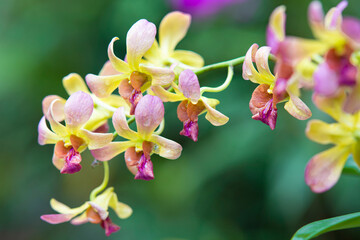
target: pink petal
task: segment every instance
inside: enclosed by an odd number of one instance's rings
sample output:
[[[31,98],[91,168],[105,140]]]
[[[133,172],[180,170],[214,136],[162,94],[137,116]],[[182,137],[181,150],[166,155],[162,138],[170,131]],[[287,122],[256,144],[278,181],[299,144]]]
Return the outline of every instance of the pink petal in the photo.
[[[164,106],[160,98],[156,96],[146,95],[139,102],[136,108],[135,113],[135,118],[137,125],[138,132],[146,138],[153,133],[153,132],[159,125],[164,117]]]
[[[129,64],[133,70],[137,70],[141,59],[145,54],[151,47],[155,39],[156,31],[156,26],[152,23],[144,19],[141,19],[134,24],[130,29],[127,34],[126,42],[127,48],[127,60]]]
[[[187,69],[183,71],[182,71],[179,76],[179,88],[186,98],[190,99],[194,104],[196,104],[200,97],[200,85],[198,79],[196,75],[192,70]]]
[[[157,145],[158,147],[157,149],[155,146],[154,150],[156,154],[160,155],[162,157],[169,159],[177,159],[181,154],[182,150],[182,146],[174,141],[168,139],[157,135],[153,135],[151,139],[151,141]]]
[[[311,24],[320,24],[323,22],[324,18],[324,14],[321,2],[317,1],[312,1],[309,6],[308,11],[308,17]]]
[[[348,3],[346,0],[342,1],[335,7],[335,8],[334,12],[333,12],[331,20],[329,26],[326,26],[330,29],[334,29],[336,28],[339,21],[341,21],[342,17],[342,13],[345,8],[347,7]]]
[[[49,95],[44,98],[42,102],[42,107],[43,113],[48,120],[50,106],[53,101],[59,99],[62,104],[56,104],[53,109],[53,115],[55,120],[60,122],[64,120],[64,107],[66,100],[56,95]]]
[[[116,40],[118,40],[117,36],[116,38],[115,36],[111,41],[108,47],[108,56],[113,67],[117,72],[126,73],[130,72],[130,69],[128,63],[127,63],[115,56],[113,48],[113,45]]]
[[[123,74],[107,76],[98,76],[93,74],[89,74],[85,77],[88,87],[90,88],[91,92],[95,94],[97,97],[102,98],[109,97],[114,90],[119,87],[119,85],[122,80],[127,78],[128,76],[127,74]]]
[[[101,227],[105,229],[105,234],[106,236],[110,236],[111,234],[116,232],[120,230],[120,227],[117,225],[113,223],[112,222],[109,217],[107,219],[101,222]]]
[[[71,148],[66,156],[64,160],[64,165],[61,170],[60,173],[63,174],[72,174],[80,171],[82,167],[80,164],[80,163],[82,160],[80,153],[75,150],[72,148]]]
[[[320,193],[324,192],[328,190],[335,185],[339,178],[350,152],[348,148],[340,145],[329,149],[314,156],[309,162],[306,167],[305,174],[305,178],[306,184],[310,186],[311,190],[316,193]]]
[[[344,104],[344,106],[343,108],[345,112],[352,114],[354,114],[360,110],[360,82],[358,82],[357,85],[352,88]]]
[[[61,139],[47,127],[46,123],[45,116],[43,116],[40,121],[38,127],[38,142],[40,145],[51,144],[55,144]]]
[[[189,137],[189,138],[195,142],[199,141],[198,140],[198,131],[199,133],[198,121],[193,121],[189,119],[183,121],[183,128],[180,132],[179,134],[183,136]]]
[[[112,141],[113,137],[113,134],[111,133],[96,133],[85,129],[81,129],[80,132],[81,137],[85,140],[90,150],[101,148],[108,144]]]
[[[91,154],[93,155],[95,159],[102,161],[106,161],[110,160],[116,156],[127,150],[129,148],[134,146],[135,144],[132,142],[129,141],[125,142],[112,142],[105,146],[105,147],[93,150],[91,150]]]
[[[137,133],[130,129],[127,122],[125,113],[123,107],[120,107],[114,112],[112,121],[113,123],[113,125],[116,131],[119,135],[120,136],[127,139],[136,139],[137,137]]]
[[[323,63],[318,65],[318,67],[313,76],[315,85],[314,87],[314,91],[319,94],[325,96],[334,96],[336,93],[339,87],[338,76],[336,72],[330,68],[328,64],[325,62]]]
[[[140,179],[148,181],[154,179],[153,166],[150,157],[146,157],[143,153],[137,165],[138,170],[135,176],[135,179]]]
[[[82,127],[90,118],[92,114],[94,106],[93,101],[90,95],[85,93],[81,91],[78,91],[70,96],[68,100],[66,102],[64,110],[65,112],[65,121],[67,126],[74,129]]]
[[[40,217],[42,220],[47,222],[51,224],[57,224],[67,222],[71,220],[74,216],[74,214],[46,214],[48,215],[43,215]]]
[[[360,20],[352,17],[346,17],[343,19],[342,26],[342,31],[349,37],[357,43],[359,43],[360,45]]]
[[[284,40],[285,36],[285,23],[286,19],[285,8],[284,6],[278,6],[272,13],[270,17],[269,24],[267,28],[266,36],[266,40],[267,46],[271,47],[271,52],[275,54],[277,53],[279,45],[280,42]]]
[[[73,219],[72,219],[70,223],[74,225],[79,225],[84,224],[88,222],[89,222],[87,215],[87,212],[84,212],[84,213],[77,217]]]
[[[101,76],[105,76],[118,75],[120,74],[120,72],[116,71],[112,65],[112,64],[108,59],[108,62],[107,60],[100,71],[99,75]]]

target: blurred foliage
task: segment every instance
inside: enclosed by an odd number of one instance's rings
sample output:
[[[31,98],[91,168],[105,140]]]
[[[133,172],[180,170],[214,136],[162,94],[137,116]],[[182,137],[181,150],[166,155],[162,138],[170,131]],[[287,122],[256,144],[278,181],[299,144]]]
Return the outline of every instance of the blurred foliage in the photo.
[[[134,213],[128,220],[113,220],[123,228],[120,232],[112,235],[109,239],[198,239],[202,240],[231,239],[250,240],[277,239],[289,239],[296,230],[307,223],[321,219],[359,211],[360,207],[360,179],[356,176],[342,176],[338,184],[329,192],[319,195],[313,194],[305,184],[303,175],[306,162],[315,154],[325,148],[308,140],[304,134],[306,123],[292,118],[280,107],[277,130],[272,131],[265,125],[251,119],[248,102],[255,85],[241,79],[241,68],[237,67],[236,74],[230,88],[215,96],[222,100],[217,109],[230,117],[229,123],[222,127],[212,127],[202,116],[199,123],[200,127],[199,143],[194,143],[178,134],[182,124],[176,119],[176,104],[167,104],[165,136],[182,144],[184,148],[183,154],[176,162],[154,157],[155,180],[150,182],[132,180],[133,176],[127,171],[122,155],[111,161],[111,175],[110,184],[114,185],[120,200],[133,207]],[[80,226],[65,224],[53,226],[41,221],[39,215],[53,212],[48,203],[52,197],[73,207],[88,199],[89,192],[102,181],[102,168],[91,168],[92,156],[87,152],[84,156],[82,172],[73,175],[61,176],[51,163],[52,147],[37,145],[37,125],[41,115],[41,99],[47,95],[56,94],[66,97],[60,79],[72,71],[84,76],[88,73],[97,73],[107,58],[106,48],[113,35],[120,38],[115,47],[118,56],[124,56],[126,32],[134,22],[143,17],[158,25],[163,16],[173,9],[165,0],[106,0],[102,1],[68,0],[1,0],[0,5],[0,85],[1,136],[0,201],[0,239],[24,240],[59,239],[106,239],[103,230],[98,226],[87,224]],[[208,19],[194,19],[187,37],[181,43],[179,48],[190,49],[203,55],[207,64],[244,55],[251,43],[264,44],[266,24],[271,11],[281,3],[287,6],[287,29],[289,34],[310,37],[306,11],[309,1],[285,0],[268,1],[250,0],[240,5],[233,6]],[[200,76],[201,84],[215,86],[225,80],[226,71],[217,71]],[[331,233],[320,239],[360,239],[360,231],[355,229]],[[360,1],[351,0],[345,14],[360,17]],[[315,118],[329,119],[310,104]],[[335,5],[338,1],[324,1],[325,10]],[[310,94],[305,94],[306,102],[311,103]]]

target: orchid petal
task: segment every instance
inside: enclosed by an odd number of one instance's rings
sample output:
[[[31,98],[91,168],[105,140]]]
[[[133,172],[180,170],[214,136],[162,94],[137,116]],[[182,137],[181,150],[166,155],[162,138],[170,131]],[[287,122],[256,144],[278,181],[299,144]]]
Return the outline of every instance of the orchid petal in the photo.
[[[278,6],[272,13],[270,17],[269,24],[267,30],[267,34],[266,39],[267,45],[271,47],[271,51],[276,54],[279,44],[279,42],[283,41],[285,37],[285,20],[286,22],[285,6]]]
[[[322,24],[322,23],[324,19],[324,14],[321,2],[319,1],[312,1],[309,6],[308,11],[308,16],[309,20],[312,25],[315,24]]]
[[[200,98],[200,85],[196,74],[192,71],[188,69],[187,69],[183,71],[182,71],[179,76],[179,88],[186,98],[190,99],[192,103],[196,104]]]
[[[271,72],[268,63],[269,56],[270,54],[271,48],[266,46],[258,49],[257,53],[256,51],[255,60],[257,69],[260,74],[269,79],[273,79],[275,78]]]
[[[70,223],[74,225],[79,225],[84,224],[88,222],[89,222],[87,214],[87,212],[84,212],[84,213],[77,217],[73,219],[72,219]]]
[[[329,124],[319,120],[310,120],[307,125],[306,129],[306,133],[307,137],[313,141],[314,141],[321,144],[331,144],[329,143],[336,144],[349,145],[353,143],[354,141],[351,132],[347,131],[349,130],[344,127],[344,125],[337,123]]]
[[[305,120],[311,117],[312,115],[311,111],[308,107],[300,98],[293,94],[289,93],[290,98],[288,102],[287,101],[284,107],[292,116],[300,120]]]
[[[111,60],[109,60],[105,62],[102,68],[99,73],[100,76],[105,76],[118,75],[121,73],[117,71],[116,71],[113,66],[111,62],[109,61]]]
[[[187,14],[177,11],[168,14],[164,17],[160,24],[159,31],[159,41],[161,49],[165,52],[170,53],[174,50],[176,46],[185,36],[187,32],[191,22],[191,15]]]
[[[120,230],[120,226],[117,225],[113,223],[109,217],[108,217],[103,221],[101,222],[101,226],[104,230],[105,228],[105,234],[108,238],[112,233],[114,233]]]
[[[75,129],[82,127],[90,118],[92,114],[94,106],[93,100],[92,99],[90,95],[81,91],[78,91],[70,96],[68,100],[67,100],[64,108],[65,116],[65,120],[66,126],[70,128]]]
[[[337,27],[341,26],[342,18],[342,11],[347,7],[348,3],[346,0],[342,1],[335,7],[329,10],[325,17],[324,22],[326,29],[332,30],[337,28]]]
[[[111,40],[111,41],[108,47],[108,56],[111,63],[114,69],[118,72],[123,73],[127,73],[131,71],[129,67],[129,64],[115,56],[113,46],[115,41],[119,40],[119,38],[115,37]]]
[[[117,88],[122,80],[128,78],[128,74],[123,74],[107,76],[98,76],[93,74],[89,74],[85,76],[87,84],[88,85],[90,89],[97,97],[102,98],[110,96],[113,91]]]
[[[79,136],[86,141],[87,145],[90,150],[101,148],[108,144],[112,141],[113,137],[113,134],[111,133],[98,133],[92,132],[88,130],[84,129],[80,129],[79,132]]]
[[[40,121],[38,127],[38,142],[40,145],[51,144],[55,144],[61,139],[47,127],[46,123],[45,116],[43,116]]]
[[[52,131],[56,133],[59,137],[63,137],[67,135],[67,128],[58,122],[55,118],[56,114],[55,116],[56,109],[60,109],[63,104],[63,102],[59,99],[53,100],[50,106],[49,109],[48,121],[49,120]]]
[[[110,160],[116,156],[127,150],[130,147],[136,146],[134,145],[136,144],[130,141],[125,141],[127,142],[112,142],[106,145],[105,147],[93,150],[91,150],[91,154],[93,155],[95,159],[102,161],[106,161]]]
[[[51,224],[57,224],[67,222],[71,220],[74,216],[74,214],[48,214],[46,215],[42,215],[40,218],[44,221]]]
[[[344,106],[343,108],[345,112],[349,113],[354,114],[360,110],[360,81],[358,81],[357,85],[353,87],[351,91],[345,101]]]
[[[352,155],[354,160],[358,167],[359,165],[360,167],[360,144],[358,141],[356,142],[352,145]]]
[[[70,208],[62,203],[60,202],[59,202],[53,198],[50,200],[50,204],[52,208],[53,209],[58,212],[62,214],[71,214],[75,215],[79,214],[84,211],[89,207],[89,204],[87,203],[85,203],[79,207],[75,208]]]
[[[129,171],[134,175],[136,175],[138,171],[137,165],[143,153],[141,152],[143,151],[136,152],[135,147],[129,147],[125,152],[124,157],[126,165]]]
[[[324,192],[328,190],[335,185],[339,178],[341,174],[343,168],[350,153],[349,148],[340,145],[331,148],[316,155],[309,161],[306,167],[305,174],[305,178],[306,184],[310,186],[311,190],[316,193],[320,193]]]
[[[155,39],[150,49],[145,53],[144,58],[148,60],[152,63],[156,63],[160,61],[161,63],[162,54],[160,50],[159,45],[156,39]]]
[[[175,50],[171,55],[170,57],[188,66],[195,68],[200,68],[204,66],[204,59],[198,54],[194,52],[185,50]]]
[[[119,218],[124,219],[125,219],[131,216],[132,212],[132,209],[128,205],[118,201],[117,195],[114,192],[111,197],[109,202],[109,206],[113,209]]]
[[[127,60],[132,70],[137,70],[141,59],[145,54],[151,47],[155,39],[156,32],[156,28],[154,24],[144,19],[141,19],[134,24],[130,29],[127,34],[126,44],[127,46]]]
[[[42,102],[42,110],[44,115],[48,120],[50,106],[53,101],[56,100],[60,100],[61,104],[60,103],[55,105],[53,109],[53,115],[55,120],[60,122],[64,120],[64,107],[66,100],[56,95],[49,95],[44,98]]]
[[[130,128],[128,125],[123,107],[120,107],[114,112],[113,119],[112,118],[113,125],[116,131],[119,135],[120,136],[127,139],[131,139],[132,140],[137,139],[137,133],[131,129]]]
[[[90,94],[90,93],[83,79],[80,75],[75,73],[71,73],[63,78],[62,82],[65,89],[69,96],[79,91],[81,91],[85,93]]]
[[[94,202],[88,202],[91,206],[96,212],[100,216],[101,220],[105,220],[109,215],[108,211],[101,206]],[[107,203],[103,203],[106,204],[107,206]]]
[[[150,141],[156,144],[153,151],[162,157],[169,159],[177,159],[181,154],[182,149],[181,145],[173,141],[157,135],[152,135],[151,139]]]
[[[142,135],[145,139],[150,136],[153,132],[159,125],[164,117],[164,106],[160,98],[156,96],[146,95],[139,102],[135,110],[135,118],[137,126],[138,132],[141,136]]]
[[[172,83],[175,77],[175,76],[174,72],[170,69],[169,68],[153,67],[140,64],[140,67],[141,71],[151,76],[151,84],[155,86],[164,86],[168,85]]]
[[[216,126],[220,126],[225,124],[228,122],[229,118],[223,114],[218,111],[209,104],[209,99],[208,99],[204,97],[201,98],[204,105],[207,110],[207,113],[205,117],[212,125]]]
[[[182,94],[178,94],[170,92],[164,89],[163,87],[159,86],[153,86],[151,89],[154,94],[155,95],[159,97],[163,102],[176,102],[184,100],[185,98]]]
[[[356,18],[350,17],[346,17],[343,19],[342,26],[342,31],[349,37],[351,41],[355,41],[354,42],[355,47],[359,48],[360,40],[360,20]]]
[[[64,159],[59,157],[54,153],[52,158],[52,162],[55,167],[59,170],[61,170],[64,166],[65,162]],[[55,153],[55,148],[54,151]]]
[[[339,86],[338,77],[337,73],[333,70],[330,67],[326,62],[323,63],[318,65],[317,70],[315,71],[313,76],[315,85],[314,88],[315,92],[322,95],[329,97],[334,96],[338,90]]]

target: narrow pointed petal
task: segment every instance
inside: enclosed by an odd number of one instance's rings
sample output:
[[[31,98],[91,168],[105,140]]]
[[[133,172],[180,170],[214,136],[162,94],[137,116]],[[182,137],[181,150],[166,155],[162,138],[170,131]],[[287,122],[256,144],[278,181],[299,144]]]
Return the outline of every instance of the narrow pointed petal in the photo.
[[[109,206],[114,210],[118,217],[122,219],[126,219],[126,218],[130,217],[133,211],[132,210],[128,205],[118,201],[117,195],[114,193],[113,193],[109,203]]]
[[[305,103],[298,97],[296,95],[290,94],[290,98],[288,102],[287,101],[284,107],[292,116],[300,120],[305,120],[311,117],[312,116],[312,112],[311,111]]]
[[[97,97],[102,98],[110,96],[113,91],[117,88],[119,87],[120,82],[124,79],[128,78],[128,74],[124,74],[105,76],[98,76],[93,74],[89,74],[84,78],[86,78],[86,82],[90,89],[92,93],[94,93]]]
[[[106,145],[105,147],[97,149],[91,150],[91,154],[93,155],[95,159],[102,161],[107,161],[112,159],[116,156],[124,152],[129,148],[135,146],[135,143],[134,143],[130,141],[125,141],[127,142],[112,142]]]
[[[109,59],[108,61],[106,61],[99,73],[100,76],[106,76],[117,75],[121,74],[120,72],[116,71],[111,62],[110,61]]]
[[[175,77],[175,76],[174,72],[170,69],[168,68],[154,67],[148,66],[141,64],[140,67],[141,71],[151,76],[151,85],[156,86],[164,86],[168,85],[172,83]]]
[[[183,71],[182,71],[179,76],[179,89],[184,95],[187,98],[193,103],[196,104],[200,98],[200,85],[198,79],[196,75],[192,70],[187,69]]]
[[[169,53],[173,51],[178,43],[184,38],[187,32],[191,22],[191,16],[188,14],[176,11],[177,12],[172,12],[166,15],[163,19],[160,24],[159,31],[159,42],[162,50]]]
[[[59,123],[60,122],[56,120],[56,110],[61,108],[62,105],[63,107],[63,103],[61,100],[57,99],[53,101],[52,102],[49,108],[49,110],[48,120],[49,120],[52,131],[56,133],[59,137],[63,137],[67,135],[67,131],[66,127]]]
[[[90,94],[90,93],[83,79],[80,75],[75,73],[72,73],[63,78],[62,82],[65,89],[69,96],[79,91],[81,91],[85,93]]]
[[[336,6],[337,7],[331,9],[326,15],[324,21],[326,29],[333,30],[341,26],[342,18],[342,14],[343,10],[347,7],[348,3],[346,0],[342,1]]]
[[[47,127],[46,123],[45,116],[43,116],[40,121],[38,127],[38,142],[40,145],[51,144],[55,144],[61,139]]]
[[[305,178],[306,184],[310,187],[313,192],[317,193],[321,193],[327,191],[335,185],[339,178],[350,152],[348,148],[340,145],[331,148],[316,155],[310,160],[306,167],[305,174]]]
[[[229,118],[220,112],[210,105],[208,100],[206,98],[202,97],[203,103],[207,111],[205,118],[212,124],[215,126],[220,126],[225,124],[228,122]]]
[[[113,125],[116,131],[121,137],[132,140],[137,139],[137,133],[131,129],[130,129],[128,125],[123,107],[120,107],[114,112],[112,121],[113,123]]]
[[[351,145],[354,141],[351,132],[350,132],[341,124],[337,123],[329,124],[319,120],[310,120],[307,125],[306,132],[307,137],[313,141],[314,141],[321,144],[336,144]]]
[[[269,79],[273,79],[275,78],[271,72],[268,63],[269,56],[270,54],[271,48],[269,47],[264,46],[264,47],[259,48],[257,52],[256,51],[255,60],[257,69],[259,73]]]
[[[155,39],[156,31],[156,26],[152,23],[144,19],[141,19],[134,24],[130,29],[127,34],[126,44],[127,46],[127,61],[132,69],[133,70],[137,70],[141,59],[145,54],[151,47]]]
[[[58,212],[62,214],[72,214],[76,215],[79,214],[87,209],[89,205],[86,203],[85,203],[79,207],[75,208],[70,208],[62,203],[60,202],[59,202],[53,198],[50,200],[50,204],[52,208],[53,209]]]
[[[308,16],[309,20],[312,25],[316,24],[320,24],[323,22],[324,18],[324,14],[321,2],[319,1],[312,1],[309,6],[308,11]]]
[[[108,56],[111,63],[113,67],[117,72],[124,73],[128,73],[131,71],[129,67],[129,64],[115,56],[113,46],[115,41],[119,40],[118,39],[117,37],[114,37],[111,41],[108,47]]]
[[[278,6],[272,13],[270,17],[269,24],[267,28],[267,32],[266,39],[267,45],[271,47],[271,52],[276,53],[278,49],[279,45],[280,42],[284,40],[285,36],[285,20],[286,22],[285,6]]]
[[[156,96],[146,95],[139,102],[136,108],[135,113],[135,118],[137,126],[138,133],[142,135],[145,139],[150,136],[153,132],[159,125],[164,117],[164,106],[160,98]]]
[[[67,222],[71,220],[74,216],[73,214],[49,214],[45,215],[42,215],[40,218],[44,221],[51,224],[57,224]]]
[[[108,144],[112,141],[113,137],[113,134],[111,133],[97,133],[89,131],[85,129],[81,129],[79,135],[82,139],[84,139],[87,144],[89,149],[91,150],[101,148]]]
[[[153,135],[151,139],[151,142],[155,143],[156,145],[154,148],[154,152],[162,157],[169,159],[177,159],[181,154],[182,150],[182,146],[179,144],[173,141],[157,135]]]
[[[164,89],[163,87],[159,86],[152,86],[151,89],[154,95],[158,96],[163,102],[176,102],[184,100],[185,98],[183,95],[170,92]]]
[[[201,55],[198,54],[194,52],[185,50],[175,50],[171,56],[170,57],[177,60],[186,65],[195,68],[200,68],[204,66],[204,60]]]
[[[91,116],[93,111],[94,105],[93,101],[90,95],[81,91],[78,91],[70,96],[68,100],[66,102],[64,110],[65,112],[65,118],[66,126],[73,129],[77,129],[81,127],[89,120]]]
[[[85,211],[84,213],[77,217],[73,219],[72,219],[70,223],[74,225],[79,225],[84,224],[88,222],[89,222],[87,215],[87,214]]]
[[[50,106],[53,101],[55,100],[59,100],[62,104],[56,104],[53,109],[53,115],[55,120],[60,122],[64,120],[65,117],[64,112],[64,107],[66,100],[56,95],[49,95],[44,98],[42,102],[42,110],[44,115],[48,120]]]

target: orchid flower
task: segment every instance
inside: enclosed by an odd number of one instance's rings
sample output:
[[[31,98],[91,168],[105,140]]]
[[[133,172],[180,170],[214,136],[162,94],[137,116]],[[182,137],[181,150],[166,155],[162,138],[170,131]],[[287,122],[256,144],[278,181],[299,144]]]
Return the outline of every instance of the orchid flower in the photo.
[[[184,38],[187,32],[190,25],[191,20],[191,16],[187,14],[177,11],[168,14],[164,17],[160,24],[159,31],[159,43],[155,40],[152,46],[149,51],[145,54],[144,58],[148,60],[149,63],[161,67],[168,67],[174,64],[181,68],[199,68],[204,65],[204,61],[202,57],[198,54],[191,51],[181,50],[175,50],[176,45]]]
[[[113,158],[119,154],[125,151],[125,159],[128,169],[134,174],[136,179],[150,180],[154,178],[153,169],[153,165],[150,158],[151,154],[155,153],[165,158],[172,159],[176,159],[180,156],[182,149],[181,145],[175,142],[160,136],[153,131],[160,125],[164,117],[164,107],[162,102],[158,96],[145,95],[139,102],[135,111],[135,119],[137,127],[137,132],[133,131],[128,125],[123,106],[117,109],[113,116],[113,124],[116,131],[120,136],[128,140],[129,141],[116,142],[112,142],[102,148],[90,151],[96,160],[107,161]]]
[[[94,104],[90,95],[81,91],[74,92],[65,103],[60,99],[55,98],[50,104],[48,108],[48,112],[41,119],[38,126],[38,141],[40,145],[51,144],[55,144],[53,159],[53,164],[63,173],[74,173],[81,170],[81,157],[80,153],[84,151],[87,147],[91,149],[101,148],[112,141],[113,134],[109,133],[97,133],[89,131],[85,127],[93,112]],[[51,131],[46,124],[46,118],[49,122],[51,127]],[[60,123],[64,118],[65,122],[65,126]]]
[[[296,76],[283,64],[276,68],[276,77],[271,72],[268,64],[268,60],[271,48],[266,46],[258,49],[258,44],[253,44],[247,52],[245,58],[243,66],[243,77],[245,80],[249,80],[260,85],[254,90],[249,106],[255,120],[259,120],[268,125],[272,130],[276,127],[277,113],[277,103],[286,101],[284,108],[294,117],[300,120],[308,119],[311,115],[311,111],[299,97],[300,93],[296,80]],[[253,62],[257,63],[255,69]]]
[[[78,225],[83,224],[89,222],[95,224],[99,224],[105,231],[106,236],[110,236],[111,234],[120,230],[120,227],[112,222],[110,219],[108,209],[109,207],[113,209],[118,217],[122,219],[128,218],[132,213],[132,209],[127,205],[123,203],[119,202],[117,196],[112,187],[110,187],[101,194],[96,197],[93,201],[88,201],[79,207],[75,208],[71,208],[59,202],[54,199],[51,199],[50,204],[53,209],[60,214],[52,214],[42,215],[41,219],[51,224],[57,224],[66,222],[70,221],[70,223],[74,225]]]
[[[325,17],[323,12],[321,2],[315,1],[309,5],[309,19],[312,30],[315,36],[327,49],[324,61],[319,64],[314,74],[315,92],[324,96],[330,97],[334,97],[342,92],[341,87],[350,87],[350,95],[344,103],[344,110],[350,113],[354,113],[360,109],[360,104],[357,97],[360,93],[360,85],[357,80],[358,73],[358,69],[350,60],[352,53],[360,49],[360,20],[348,17],[342,19],[342,12],[347,6],[347,1],[342,1],[335,7],[329,10]]]
[[[154,42],[156,33],[156,28],[154,24],[144,19],[141,19],[134,24],[127,33],[126,46],[127,44],[127,62],[122,60],[115,56],[113,48],[113,44],[118,39],[117,37],[113,38],[108,47],[108,53],[109,59],[113,67],[118,73],[113,75],[105,76],[89,74],[86,77],[86,82],[93,93],[100,98],[108,97],[117,88],[119,88],[119,94],[131,104],[131,114],[134,114],[135,109],[138,102],[142,96],[142,92],[151,86],[165,86],[170,84],[174,79],[174,72],[169,68],[165,68],[149,66],[141,62],[144,55],[150,49]]]
[[[308,122],[306,133],[311,140],[321,144],[334,144],[335,146],[316,155],[308,162],[305,172],[305,178],[306,182],[310,187],[313,192],[320,193],[328,190],[335,185],[339,178],[346,162],[351,153],[358,166],[360,166],[360,112],[352,115],[344,112],[342,108],[343,104],[346,99],[344,92],[336,98],[328,98],[318,95],[314,95],[314,102],[318,108],[328,114],[338,122],[329,124],[319,120],[312,120]]]
[[[77,91],[81,91],[90,95],[94,103],[94,109],[91,117],[84,127],[86,129],[97,132],[107,132],[108,128],[107,120],[112,117],[114,111],[120,106],[124,106],[128,115],[131,109],[122,97],[115,95],[111,95],[108,97],[100,99],[90,92],[81,76],[75,73],[72,73],[63,78],[62,82],[65,89],[69,96]],[[43,112],[45,116],[47,115],[49,106],[54,99],[57,99],[65,105],[66,100],[56,95],[50,95],[45,97],[42,103],[43,107]],[[99,74],[103,76],[112,72],[109,68],[109,62],[107,62]],[[64,121],[64,116],[62,113],[62,118],[57,120]]]
[[[180,121],[183,122],[183,130],[179,133],[190,138],[194,141],[198,141],[198,116],[202,113],[206,113],[205,117],[209,122],[215,126],[220,126],[225,124],[228,122],[229,118],[214,108],[220,102],[216,99],[212,99],[203,97],[197,76],[193,71],[186,69],[179,74],[179,86],[173,85],[175,93],[170,92],[161,87],[153,87],[152,90],[156,95],[160,97],[163,102],[176,102],[181,101],[177,109],[177,114]]]

